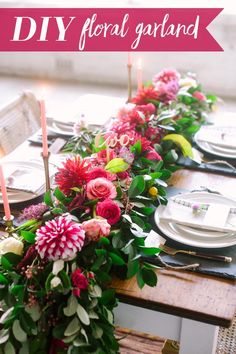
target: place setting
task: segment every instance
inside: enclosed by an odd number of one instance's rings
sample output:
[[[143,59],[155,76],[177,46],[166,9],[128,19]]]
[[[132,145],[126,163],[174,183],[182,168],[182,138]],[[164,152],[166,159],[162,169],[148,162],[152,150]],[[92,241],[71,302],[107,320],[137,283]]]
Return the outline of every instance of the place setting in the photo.
[[[194,138],[193,157],[192,159],[180,157],[178,161],[178,164],[191,169],[222,174],[234,176],[236,175],[236,164],[235,166],[236,152],[235,138],[236,136],[236,125],[223,126],[225,125],[212,124],[214,125],[203,125],[195,135]]]
[[[154,217],[155,226],[152,237],[147,240],[152,243],[152,247],[160,247],[162,252],[157,259],[153,259],[154,264],[162,261],[171,267],[186,267],[197,272],[214,275],[227,278],[236,279],[236,260],[235,256],[236,246],[236,199],[231,198],[218,194],[201,191],[176,194],[169,198],[167,206],[162,205],[157,208]],[[191,263],[199,265],[196,267],[191,267]]]

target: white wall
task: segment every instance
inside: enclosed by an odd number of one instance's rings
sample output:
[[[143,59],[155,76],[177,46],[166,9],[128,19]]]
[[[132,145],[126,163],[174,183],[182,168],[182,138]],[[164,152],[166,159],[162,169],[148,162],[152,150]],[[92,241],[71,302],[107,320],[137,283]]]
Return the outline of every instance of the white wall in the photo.
[[[127,77],[126,67],[127,53],[108,52],[88,53],[61,53],[38,53],[0,53],[0,73],[16,75],[63,79],[68,80],[75,80],[81,82],[101,83],[114,85],[125,86]],[[161,53],[157,52],[153,53],[133,53],[134,65],[138,57],[142,57],[144,69],[144,80],[150,80],[154,74],[165,67],[175,67],[182,72],[192,71],[197,73],[199,79],[208,90],[220,95],[235,98],[236,93],[236,16],[224,13],[218,17],[210,27],[210,31],[223,47],[225,52],[219,53],[183,53],[179,52]],[[135,76],[135,66],[132,74]]]

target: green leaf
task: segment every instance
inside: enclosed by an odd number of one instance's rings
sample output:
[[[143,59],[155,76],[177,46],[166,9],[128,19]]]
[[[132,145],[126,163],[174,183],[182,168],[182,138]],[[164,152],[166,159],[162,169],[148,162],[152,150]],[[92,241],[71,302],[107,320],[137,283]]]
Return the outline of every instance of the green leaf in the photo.
[[[188,157],[192,158],[193,156],[192,148],[190,143],[181,135],[177,134],[167,134],[163,139],[163,141],[167,141],[169,140],[176,144],[181,150],[183,154],[184,157]]]
[[[35,323],[36,322],[37,322],[41,316],[41,310],[38,304],[37,304],[32,307],[26,307],[25,310],[31,317]]]
[[[9,333],[8,330],[3,329],[1,330],[0,331],[0,345],[8,341],[9,337]]]
[[[14,309],[14,307],[12,307],[10,308],[2,314],[1,318],[0,319],[0,323],[3,324],[4,324],[5,321],[9,319],[10,315],[11,316]]]
[[[155,210],[154,208],[150,207],[144,207],[146,208],[141,208],[140,211],[142,213],[145,215],[149,216],[153,214]]]
[[[109,305],[109,304],[114,302],[116,300],[115,295],[115,290],[113,289],[108,289],[103,291],[102,296],[100,300],[101,303],[105,306]]]
[[[132,182],[128,191],[128,194],[130,198],[133,198],[141,194],[142,194],[145,189],[145,181],[143,176],[139,175],[133,178]]]
[[[65,332],[64,333],[65,336],[71,336],[75,334],[79,331],[81,327],[79,321],[77,317],[74,317],[74,318],[69,324],[66,328]]]
[[[101,288],[97,285],[93,285],[95,286],[89,291],[89,295],[92,297],[96,297],[94,298],[100,297],[102,296],[102,292]]]
[[[137,259],[135,260],[129,261],[128,263],[127,278],[132,278],[136,273],[137,275],[137,273],[139,269],[139,260]]]
[[[26,341],[27,340],[27,336],[25,332],[22,328],[20,324],[19,320],[15,320],[12,327],[12,331],[14,336],[17,340],[17,341],[21,342],[21,343]]]
[[[59,275],[60,279],[62,280],[63,286],[65,289],[69,290],[71,287],[71,282],[70,278],[67,273],[63,270],[61,271],[60,271],[58,275]]]
[[[125,171],[129,168],[129,164],[128,163],[123,160],[125,159],[119,158],[115,158],[108,162],[109,163],[105,166],[105,170],[107,170],[107,171],[115,174],[116,173],[124,172]]]
[[[63,203],[65,202],[66,198],[66,197],[61,190],[57,187],[56,187],[54,191],[54,195],[58,200],[59,201]]]
[[[0,284],[5,285],[9,284],[9,282],[7,278],[2,274],[0,272]]]
[[[146,255],[155,255],[160,253],[161,251],[161,249],[160,248],[140,246],[141,247],[139,247],[142,253]]]
[[[17,265],[19,263],[22,257],[13,253],[12,253],[8,252],[10,253],[5,253],[5,254],[1,256],[1,263],[2,267],[6,270],[12,270],[16,264]]]
[[[64,333],[66,329],[66,324],[62,323],[64,324],[60,324],[58,325],[54,328],[53,329],[53,337],[58,339],[62,339],[64,335]]]
[[[157,277],[156,273],[152,270],[151,269],[147,269],[143,267],[141,271],[142,273],[142,277],[144,282],[148,285],[152,287],[156,286],[157,282]]]
[[[24,285],[15,285],[10,289],[10,293],[17,297],[19,294],[23,295],[23,291],[25,287]]]
[[[141,154],[142,149],[141,140],[138,140],[133,146],[132,145],[130,149],[131,151],[132,152],[137,154],[137,155]]]
[[[44,203],[49,206],[52,207],[53,207],[53,203],[51,195],[51,191],[47,191],[44,195]]]
[[[177,161],[178,157],[178,155],[174,149],[173,149],[168,152],[167,153],[164,157],[164,161],[167,163],[172,164],[170,163],[175,163]]]
[[[109,245],[110,244],[110,240],[106,237],[100,237],[99,242],[97,242],[101,245]]]
[[[122,258],[116,254],[112,252],[110,252],[108,253],[111,259],[112,259],[112,263],[115,265],[125,265],[125,261],[122,259],[124,258]]]
[[[73,296],[71,295],[68,300],[67,302],[67,306],[63,309],[63,313],[64,311],[65,316],[69,317],[73,316],[76,312],[77,311],[78,303],[77,299]]]
[[[83,324],[88,326],[90,323],[90,321],[89,316],[87,312],[82,306],[83,305],[78,304],[77,310],[77,314],[80,320]]]
[[[33,321],[31,317],[27,312],[23,311],[22,310],[20,317],[20,324],[23,330],[29,335],[31,335],[32,331],[32,330],[36,329],[36,325],[34,321]]]
[[[22,230],[21,233],[21,235],[27,242],[32,244],[35,243],[35,239],[36,235],[34,233],[27,231]]]
[[[55,276],[51,273],[50,273],[47,278],[45,282],[45,289],[47,293],[51,290],[51,281],[54,277]]]
[[[4,349],[4,353],[11,354],[15,354],[16,352],[14,347],[11,342],[8,341],[5,346]]]
[[[138,271],[136,276],[138,285],[141,290],[143,287],[144,287],[145,283],[143,279],[141,269],[138,270],[140,271]]]

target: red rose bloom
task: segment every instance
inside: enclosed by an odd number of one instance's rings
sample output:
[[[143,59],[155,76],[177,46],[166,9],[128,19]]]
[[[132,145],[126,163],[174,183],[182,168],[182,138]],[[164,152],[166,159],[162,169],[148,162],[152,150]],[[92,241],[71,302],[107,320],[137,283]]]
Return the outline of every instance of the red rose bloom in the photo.
[[[80,187],[84,185],[87,181],[88,177],[88,170],[90,166],[87,161],[83,161],[78,155],[77,157],[73,159],[68,159],[64,164],[63,162],[63,167],[58,169],[58,172],[55,177],[55,181],[56,183],[59,187],[62,192],[67,195],[70,195],[73,187]]]
[[[102,177],[110,180],[110,174],[102,168],[100,167],[96,167],[92,169],[88,174],[88,181],[98,178]]]
[[[150,149],[150,151],[148,151],[145,157],[150,160],[154,161],[157,160],[157,161],[162,160],[162,158],[154,149]]]
[[[96,210],[96,214],[101,217],[102,217],[107,220],[110,225],[112,225],[118,222],[120,218],[121,214],[120,208],[117,203],[110,199],[105,199],[104,201],[100,202],[97,203]]]
[[[83,273],[82,273],[81,269],[77,268],[72,274],[71,277],[72,283],[75,288],[73,291],[73,293],[74,295],[79,297],[80,295],[80,290],[83,290],[87,289],[89,284],[87,279]]]

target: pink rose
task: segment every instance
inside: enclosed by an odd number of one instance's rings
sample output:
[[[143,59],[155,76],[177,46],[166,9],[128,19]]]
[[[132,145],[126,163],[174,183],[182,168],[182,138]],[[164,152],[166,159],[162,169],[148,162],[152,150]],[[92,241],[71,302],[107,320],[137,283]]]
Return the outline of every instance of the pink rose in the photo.
[[[80,291],[83,290],[87,289],[89,284],[87,279],[83,273],[82,273],[81,269],[77,268],[71,275],[72,285],[76,288],[73,290],[73,294],[78,297],[80,296]]]
[[[118,222],[120,218],[121,214],[120,208],[117,203],[112,200],[108,199],[105,200],[97,203],[96,212],[97,215],[106,219],[110,225],[112,225]]]
[[[200,101],[206,101],[206,97],[203,93],[199,91],[195,91],[193,94],[193,97],[199,100]]]
[[[123,180],[129,177],[129,173],[126,171],[122,172],[117,173],[118,178],[121,180]]]
[[[86,189],[88,199],[92,200],[95,199],[104,199],[108,198],[113,199],[115,198],[117,194],[116,189],[112,182],[105,178],[100,177],[102,178],[97,178],[88,182]]]
[[[145,157],[148,159],[153,161],[157,160],[159,160],[157,161],[162,160],[162,158],[155,150],[151,148],[148,152]]]
[[[82,228],[85,232],[85,234],[89,241],[99,241],[100,237],[105,237],[109,236],[110,232],[110,225],[107,221],[106,219],[91,219],[87,221],[84,221],[81,226]]]

